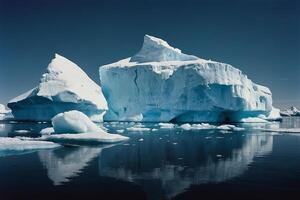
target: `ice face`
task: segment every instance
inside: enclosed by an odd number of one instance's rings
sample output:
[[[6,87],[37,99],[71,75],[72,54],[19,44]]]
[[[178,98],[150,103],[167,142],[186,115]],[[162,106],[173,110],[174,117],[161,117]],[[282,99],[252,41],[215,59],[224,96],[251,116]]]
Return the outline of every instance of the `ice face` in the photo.
[[[78,110],[84,113],[95,121],[102,121],[103,114],[107,109],[107,103],[102,93],[101,87],[91,80],[81,68],[69,60],[57,54],[56,53],[55,57],[48,66],[47,71],[42,77],[38,86],[19,96],[13,99],[8,103],[8,107],[11,108],[15,119],[20,120],[49,121],[54,116],[59,113],[70,110]]]
[[[165,41],[146,35],[142,49],[135,56],[111,64],[100,67],[100,78],[103,91],[109,106],[109,110],[104,119],[110,121],[124,121],[175,122],[212,122],[239,121],[243,118],[252,117],[261,117],[267,120],[273,108],[272,105],[272,95],[269,89],[254,83],[245,75],[239,70],[228,64],[202,59],[184,54],[180,50],[169,46]],[[280,117],[277,112],[272,112],[272,119],[277,119]]]

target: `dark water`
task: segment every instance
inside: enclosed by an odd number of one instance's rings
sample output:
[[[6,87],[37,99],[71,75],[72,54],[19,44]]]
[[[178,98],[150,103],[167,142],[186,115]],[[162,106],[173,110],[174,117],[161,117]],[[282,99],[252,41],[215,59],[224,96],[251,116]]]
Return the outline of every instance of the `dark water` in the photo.
[[[253,125],[242,125],[247,127],[246,131],[228,132],[217,130],[206,130],[184,131],[180,128],[174,129],[160,129],[156,131],[132,132],[126,131],[122,134],[129,136],[130,140],[124,143],[111,145],[67,147],[49,150],[42,150],[15,155],[1,155],[0,160],[0,200],[17,199],[139,199],[277,199],[300,199],[300,135],[269,133],[253,129]],[[18,135],[36,137],[41,129],[50,125],[30,123],[13,124],[3,123],[0,127],[0,136],[14,136]],[[285,118],[282,123],[274,123],[265,126],[278,127],[300,127],[300,118]],[[113,124],[104,124],[111,132],[128,127],[128,124]],[[146,127],[158,128],[157,124],[145,124]],[[28,134],[15,131],[24,129],[29,130]]]

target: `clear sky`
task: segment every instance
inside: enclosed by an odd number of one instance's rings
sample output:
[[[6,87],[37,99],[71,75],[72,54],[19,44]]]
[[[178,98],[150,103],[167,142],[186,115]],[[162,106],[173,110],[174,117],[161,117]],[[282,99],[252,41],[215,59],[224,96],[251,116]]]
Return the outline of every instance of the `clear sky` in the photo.
[[[282,107],[293,105],[300,107],[300,1],[294,0],[179,0],[111,0],[105,1],[87,0],[0,0],[0,103],[5,103],[10,99],[36,86],[51,59],[56,52],[75,62],[94,80],[99,83],[98,67],[131,56],[137,52],[142,44],[144,34],[152,35],[168,41],[170,45],[179,48],[185,53],[195,55],[202,58],[228,63],[242,70],[251,79],[255,82],[269,87],[272,91],[275,106]]]

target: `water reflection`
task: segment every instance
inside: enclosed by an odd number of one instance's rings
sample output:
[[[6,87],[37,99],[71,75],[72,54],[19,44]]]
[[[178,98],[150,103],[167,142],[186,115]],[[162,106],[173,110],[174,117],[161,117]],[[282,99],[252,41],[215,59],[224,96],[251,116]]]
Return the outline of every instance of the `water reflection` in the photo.
[[[50,180],[52,180],[54,185],[59,185],[69,181],[73,177],[77,176],[88,164],[92,160],[101,154],[101,151],[105,148],[110,147],[114,145],[106,145],[108,146],[94,147],[68,147],[52,150],[39,151],[38,154],[40,160],[43,165],[47,170],[47,174]]]
[[[252,162],[255,157],[272,153],[273,139],[272,135],[249,135],[237,134],[232,136],[216,137],[208,139],[207,137],[188,135],[177,136],[180,142],[175,145],[167,141],[163,141],[157,142],[155,138],[147,139],[141,144],[132,144],[128,146],[119,146],[104,151],[99,159],[99,172],[100,176],[111,177],[137,183],[142,186],[150,199],[171,198],[182,192],[193,184],[202,184],[212,182],[220,182],[242,175],[247,169],[248,165]]]

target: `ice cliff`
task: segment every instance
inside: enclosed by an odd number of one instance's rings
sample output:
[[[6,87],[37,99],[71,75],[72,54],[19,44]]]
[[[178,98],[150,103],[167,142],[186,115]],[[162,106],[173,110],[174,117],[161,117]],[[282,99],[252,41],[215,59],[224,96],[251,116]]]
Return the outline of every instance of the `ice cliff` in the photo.
[[[77,110],[82,112],[88,116],[94,121],[102,121],[103,115],[107,109],[107,103],[102,93],[101,87],[88,77],[86,73],[77,65],[69,60],[57,54],[56,53],[55,57],[48,66],[47,71],[42,77],[38,85],[38,86],[19,96],[13,99],[8,103],[8,107],[12,110],[12,114],[16,120],[50,121],[52,117],[59,113],[71,110]]]
[[[201,59],[195,56],[184,54],[179,49],[171,47],[168,43],[160,39],[145,34],[143,46],[140,51],[132,57],[107,65],[101,66],[99,70],[102,89],[108,103],[109,110],[104,119],[110,121],[144,121],[155,122],[160,121],[167,122],[171,121],[176,122],[212,122],[239,121],[243,118],[252,117],[257,117],[265,119],[279,119],[279,110],[272,108],[272,94],[268,88],[254,83],[244,74],[239,70],[228,64],[207,60]]]

